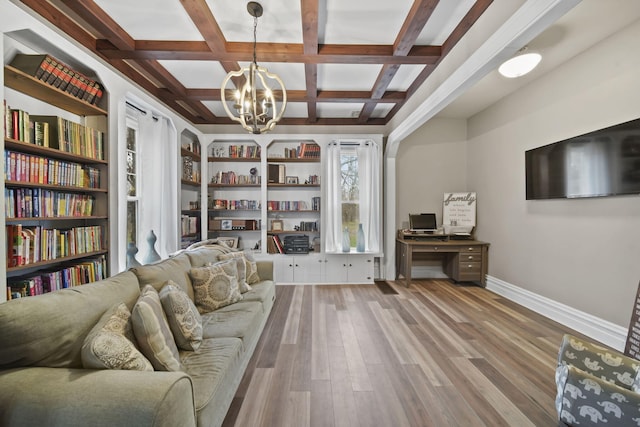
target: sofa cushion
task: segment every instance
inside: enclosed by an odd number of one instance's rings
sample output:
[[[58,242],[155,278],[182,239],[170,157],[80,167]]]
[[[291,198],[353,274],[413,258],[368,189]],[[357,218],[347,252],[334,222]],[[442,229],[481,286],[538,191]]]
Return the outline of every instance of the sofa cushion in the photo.
[[[226,401],[220,395],[226,393],[234,394],[236,389],[229,389],[229,385],[233,383],[237,377],[242,375],[243,344],[239,338],[212,338],[204,339],[199,349],[193,352],[180,351],[181,362],[192,379],[195,399],[195,408],[197,412],[210,405],[216,405],[216,401]],[[214,410],[218,411],[222,409],[214,406]],[[225,413],[227,408],[224,408]]]
[[[252,290],[244,294],[243,295],[243,301],[253,301],[262,303],[264,313],[268,313],[270,312],[275,300],[275,283],[270,280],[264,280],[260,282],[252,285]]]
[[[191,266],[189,258],[184,253],[172,258],[166,259],[160,262],[133,268],[131,270],[138,278],[141,289],[148,284],[152,284],[158,292],[167,280],[171,280],[177,284],[193,299],[193,291],[188,273]],[[216,260],[215,256],[212,260]]]
[[[180,363],[178,350],[162,307],[158,293],[151,285],[147,285],[142,289],[141,294],[132,311],[132,321],[134,334],[142,352],[150,361],[156,370],[165,371],[178,371],[183,369]]]
[[[259,331],[260,325],[264,315],[261,303],[257,302],[248,302],[243,301],[230,305],[211,312],[207,313],[202,316],[203,322],[203,337],[208,338],[234,337],[242,339],[246,343],[255,337]]]
[[[237,276],[239,289],[242,294],[252,289],[246,280],[246,274],[247,270],[245,258],[243,252],[230,252],[232,253],[222,254],[218,256],[218,260],[227,260],[231,259],[235,260],[238,272]]]
[[[0,304],[0,368],[4,369],[13,367],[34,366],[82,368],[81,349],[84,340],[105,311],[117,303],[125,302],[130,309],[137,299],[140,291],[136,277],[132,272],[124,272],[105,280],[32,297],[16,299]]]
[[[132,329],[130,311],[124,303],[119,303],[106,311],[84,341],[82,348],[82,359],[83,367],[89,369],[115,369],[132,370],[153,371],[153,367],[137,348],[134,344],[135,340]]]
[[[189,271],[193,284],[196,305],[201,313],[206,313],[239,301],[242,299],[238,286],[236,260],[229,260],[219,262],[209,266],[194,268]]]
[[[213,244],[209,244],[198,247],[196,249],[184,251],[184,253],[189,259],[192,267],[201,267],[206,266],[208,263],[217,261],[219,255],[231,252],[232,250],[225,245]]]
[[[178,348],[185,350],[196,350],[200,345],[203,337],[202,332],[202,321],[201,316],[194,304],[187,294],[176,285],[173,281],[169,280],[162,288],[159,293],[160,300],[171,330]]]
[[[246,270],[246,280],[249,285],[252,285],[261,281],[258,271],[257,263],[252,254],[248,252],[243,252],[245,259],[247,272]]]

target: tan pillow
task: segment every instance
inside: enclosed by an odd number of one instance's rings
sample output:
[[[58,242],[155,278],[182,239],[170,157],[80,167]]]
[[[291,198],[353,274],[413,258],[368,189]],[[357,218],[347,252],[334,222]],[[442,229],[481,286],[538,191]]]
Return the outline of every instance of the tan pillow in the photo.
[[[173,281],[169,280],[162,288],[159,293],[160,300],[178,348],[189,351],[195,351],[200,347],[203,337],[202,318],[193,302],[185,292],[178,287]]]
[[[83,367],[89,369],[115,369],[130,370],[153,371],[153,366],[135,346],[135,338],[132,331],[131,314],[125,303],[119,303],[106,311],[84,340],[81,352],[81,356]]]
[[[146,285],[142,290],[140,295],[132,311],[131,315],[134,334],[142,353],[149,359],[155,370],[166,371],[178,371],[183,370],[182,366],[179,360],[178,350],[163,310],[158,293],[152,285]]]
[[[252,254],[246,252],[242,252],[245,258],[246,268],[246,281],[248,285],[251,285],[257,283],[261,280],[259,276],[256,262]]]
[[[246,263],[245,258],[243,252],[233,252],[230,253],[218,255],[218,260],[226,260],[233,259],[236,261],[238,272],[238,284],[240,292],[244,293],[252,289],[246,281]]]
[[[195,296],[195,303],[200,313],[206,313],[228,305],[232,304],[241,300],[242,296],[239,291],[237,276],[237,264],[235,260],[226,260],[214,264],[210,266],[196,268],[192,268],[189,273],[191,277]]]

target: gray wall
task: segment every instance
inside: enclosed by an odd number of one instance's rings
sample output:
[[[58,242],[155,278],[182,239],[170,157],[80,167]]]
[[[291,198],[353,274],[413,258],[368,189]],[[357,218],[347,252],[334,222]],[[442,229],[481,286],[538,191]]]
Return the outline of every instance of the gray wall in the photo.
[[[489,275],[531,292],[624,327],[628,325],[640,276],[640,195],[572,200],[525,201],[524,158],[525,150],[640,117],[640,57],[637,53],[637,42],[640,38],[640,23],[636,23],[607,39],[473,117],[466,122],[431,120],[401,144],[397,162],[398,194],[398,227],[410,211],[427,209],[440,212],[443,191],[476,191],[478,195],[477,238],[490,242]],[[458,160],[466,158],[466,167]]]

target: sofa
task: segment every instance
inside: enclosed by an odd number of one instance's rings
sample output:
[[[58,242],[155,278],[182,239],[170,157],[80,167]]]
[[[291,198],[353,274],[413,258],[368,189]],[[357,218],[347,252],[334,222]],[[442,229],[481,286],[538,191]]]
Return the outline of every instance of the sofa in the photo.
[[[199,299],[193,272],[218,268],[219,258],[235,254],[225,245],[207,244],[178,254],[155,264],[133,268],[102,281],[37,296],[22,298],[0,304],[0,426],[220,426],[223,421],[275,301],[275,287],[272,262],[244,259],[245,264],[253,264],[256,281],[232,303],[210,311],[198,307],[201,333],[195,350],[178,349],[178,364],[162,370],[145,362],[140,367],[123,369],[95,369],[90,355],[98,357],[101,351],[112,351],[112,345],[93,344],[113,341],[91,341],[96,337],[115,337],[129,343],[115,330],[132,324],[135,341],[128,354],[147,356],[141,343],[149,337],[139,336],[148,324],[134,319],[144,317],[142,300],[154,301],[168,288],[181,298],[186,297],[196,306]],[[118,307],[131,314],[129,320],[107,315]],[[120,358],[111,356],[104,363],[121,363]],[[173,344],[165,336],[165,346],[173,348]],[[171,356],[167,351],[154,356]],[[227,260],[225,269],[236,261]],[[157,315],[158,325],[166,325]],[[119,327],[112,330],[105,324]],[[171,317],[165,312],[165,321]]]

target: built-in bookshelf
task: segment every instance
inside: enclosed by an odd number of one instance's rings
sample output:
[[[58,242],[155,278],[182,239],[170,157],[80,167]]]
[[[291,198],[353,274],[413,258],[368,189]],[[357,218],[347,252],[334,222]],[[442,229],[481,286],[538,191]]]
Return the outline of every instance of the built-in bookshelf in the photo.
[[[201,145],[196,136],[185,130],[181,136],[181,146],[180,150],[181,160],[181,191],[180,195],[181,205],[181,221],[180,226],[181,248],[185,248],[192,244],[201,240],[201,161]]]
[[[81,76],[76,70],[67,69],[67,75],[41,74],[49,70],[42,68],[55,59],[49,55],[18,55],[14,58],[8,58],[10,64],[4,66],[4,145],[3,180],[5,203],[3,223],[6,239],[3,255],[6,262],[6,299],[29,296],[103,279],[108,276],[109,233],[107,112],[103,107],[106,103],[106,92],[96,77],[86,78],[84,82],[75,81]],[[63,61],[58,61],[60,68],[64,70]],[[36,64],[31,71],[27,64]],[[68,78],[68,82],[58,80]]]
[[[247,249],[252,249],[260,247],[261,237],[261,211],[262,207],[261,188],[262,184],[261,161],[261,147],[253,141],[238,141],[234,142],[216,142],[211,145],[208,161],[208,238],[221,238],[238,237],[232,241],[239,247]]]
[[[321,200],[320,170],[321,160],[321,150],[319,145],[312,141],[293,142],[289,141],[274,141],[268,147],[267,170],[267,220],[269,224],[267,239],[267,253],[286,253],[283,242],[286,236],[298,236],[299,241],[308,240],[307,246],[313,250],[320,250]]]

